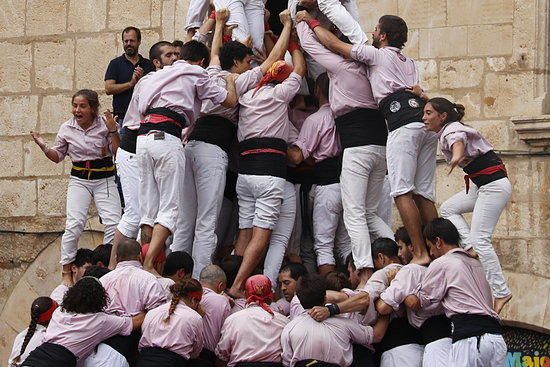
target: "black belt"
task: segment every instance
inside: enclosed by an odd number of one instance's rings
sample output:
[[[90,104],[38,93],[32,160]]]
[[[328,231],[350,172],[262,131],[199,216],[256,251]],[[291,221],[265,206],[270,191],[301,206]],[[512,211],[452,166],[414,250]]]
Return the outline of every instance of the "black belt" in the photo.
[[[391,94],[383,99],[379,104],[379,106],[386,120],[388,129],[390,132],[408,124],[415,122],[422,122],[423,112],[425,103],[418,95],[404,90],[400,90]]]
[[[417,329],[411,326],[406,317],[402,317],[400,318],[396,318],[391,321],[389,325],[386,333],[379,345],[380,352],[382,353],[399,346],[410,344],[422,344],[421,336]]]
[[[145,118],[140,124],[140,127],[138,131],[138,135],[145,135],[152,131],[163,131],[181,139],[182,130],[189,125],[185,116],[165,107],[160,107],[156,108],[152,108],[146,111]],[[166,118],[165,121],[153,121],[153,119],[148,117],[154,115],[158,115]]]
[[[189,363],[189,367],[213,367],[216,360],[216,356],[215,353],[205,348],[203,348],[198,358],[194,359],[191,359],[187,362]]]
[[[323,186],[324,185],[329,185],[341,182],[340,181],[340,177],[342,165],[342,156],[338,156],[325,159],[322,161],[315,163],[314,170],[314,176],[315,184]]]
[[[484,154],[475,158],[468,165],[463,168],[464,172],[469,175],[483,170],[489,167],[496,166],[504,164],[503,163],[500,157],[492,150]],[[507,177],[506,170],[500,170],[494,173],[486,175],[480,175],[476,177],[470,177],[471,181],[479,187],[480,187],[494,181]]]
[[[225,151],[229,153],[230,149],[231,143],[236,135],[237,129],[236,125],[229,120],[223,117],[215,115],[209,115],[198,118],[196,122],[193,130],[189,137],[189,141],[194,140],[201,141],[218,146]]]
[[[313,167],[302,162],[301,164],[295,167],[287,167],[287,180],[293,184],[300,184],[311,185],[315,183],[314,171]]]
[[[480,337],[485,334],[502,334],[502,328],[498,320],[488,315],[460,314],[451,316],[452,328],[452,339],[453,343],[471,337]]]
[[[303,360],[296,362],[294,366],[297,367],[339,367],[339,365],[337,364],[330,363],[321,361],[316,359],[306,359],[308,360]]]
[[[237,367],[282,367],[283,365],[282,363],[278,362],[239,362],[234,365]]]
[[[388,133],[385,121],[383,116],[379,110],[360,108],[347,113],[335,119],[336,126],[340,139],[341,144],[343,149],[351,147],[370,145],[386,146]]]
[[[188,365],[188,361],[180,355],[176,353],[166,349],[157,347],[149,347],[141,349],[140,354],[136,363],[136,367],[184,367]]]
[[[353,361],[350,367],[373,367],[375,366],[373,358],[373,354],[371,350],[362,345],[353,343]]]
[[[76,366],[77,360],[75,355],[66,348],[60,345],[51,343],[44,343],[33,350],[22,364],[22,366],[37,367],[71,367]]]
[[[440,339],[447,338],[451,337],[451,320],[444,315],[436,315],[438,316],[433,316],[425,321],[420,328],[420,331],[422,336],[423,342],[425,345]]]
[[[256,175],[262,175],[278,177],[286,179],[287,170],[286,161],[286,154],[287,144],[283,139],[273,138],[252,138],[239,142],[239,174]]]
[[[126,151],[127,152],[135,154],[136,152],[137,138],[138,134],[138,130],[132,130],[126,127],[123,127],[121,131],[120,138],[120,148]]]
[[[115,167],[111,156],[100,159],[93,160],[87,161],[82,161],[72,162],[73,166],[70,174],[75,177],[83,179],[88,180],[100,179],[110,177],[115,175]]]

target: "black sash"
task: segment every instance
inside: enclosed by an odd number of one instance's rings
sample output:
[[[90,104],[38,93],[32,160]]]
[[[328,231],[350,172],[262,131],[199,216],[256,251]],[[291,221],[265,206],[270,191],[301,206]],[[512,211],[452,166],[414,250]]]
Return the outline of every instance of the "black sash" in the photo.
[[[336,118],[335,120],[337,131],[339,135],[341,144],[343,149],[351,147],[370,145],[386,146],[388,133],[384,118],[379,110],[362,108],[354,110]]]
[[[309,359],[305,360],[302,360],[297,362],[294,366],[297,367],[339,367],[339,365],[337,364],[329,363],[314,359]]]
[[[51,343],[44,343],[32,351],[22,364],[22,366],[35,367],[71,367],[76,366],[77,360],[75,355],[66,348],[60,345]]]
[[[103,179],[104,178],[111,177],[115,175],[115,167],[111,156],[103,158],[94,160],[86,161],[82,161],[72,162],[73,166],[71,170],[71,176],[87,180]]]
[[[451,337],[451,320],[444,315],[438,315],[430,318],[424,322],[420,328],[424,345],[426,345],[430,343],[444,338]]]
[[[236,363],[235,367],[283,367],[282,363],[278,362],[240,362]]]
[[[479,337],[485,334],[502,334],[502,328],[499,321],[491,316],[485,315],[463,314],[458,314],[451,316],[452,328],[452,340],[454,344],[457,341],[471,337]]]
[[[463,169],[466,174],[473,174],[482,170],[489,167],[501,165],[503,163],[500,157],[492,150],[482,155],[477,157],[473,160],[466,166]],[[480,187],[491,182],[507,177],[507,174],[505,170],[500,170],[492,174],[482,175],[475,177],[470,178],[473,183]]]
[[[202,141],[211,144],[216,145],[226,152],[230,152],[230,147],[233,140],[236,135],[237,129],[236,125],[229,120],[223,117],[215,115],[207,115],[197,119],[193,131],[190,135],[188,140]]]
[[[342,156],[328,158],[322,161],[316,163],[314,167],[314,176],[315,184],[323,186],[338,183],[340,182],[340,176],[342,164]]]
[[[188,365],[188,361],[180,355],[176,353],[166,349],[157,347],[149,347],[141,349],[140,354],[136,363],[136,367],[184,367]]]
[[[399,346],[410,344],[422,344],[421,336],[419,331],[410,325],[406,317],[400,317],[392,320],[389,325],[386,333],[379,345],[379,348],[381,353],[392,349]]]
[[[286,153],[287,145],[284,140],[276,138],[252,138],[239,142],[239,173],[250,175],[261,175],[278,177],[286,179],[287,170],[286,165]]]
[[[423,110],[425,103],[418,95],[404,90],[400,90],[391,94],[383,99],[379,104],[379,106],[386,120],[388,128],[390,132],[408,124],[415,122],[422,122]]]
[[[141,122],[140,127],[138,131],[138,135],[145,135],[152,131],[162,131],[181,139],[182,129],[189,125],[185,116],[165,107],[160,107],[148,109],[145,115],[145,120]],[[147,115],[161,115],[172,121],[161,122],[155,123],[151,122],[147,122]]]
[[[213,367],[216,360],[216,356],[215,353],[205,348],[203,348],[198,358],[189,360],[189,367]]]
[[[373,352],[361,344],[353,344],[353,361],[350,367],[374,367]]]
[[[132,130],[126,127],[123,127],[121,131],[120,138],[120,148],[126,151],[127,152],[134,154],[136,153],[136,148],[137,142],[138,130]]]
[[[130,364],[134,361],[137,354],[139,341],[141,336],[139,331],[133,331],[129,336],[116,335],[102,342],[107,345],[108,345],[126,358],[126,359]]]

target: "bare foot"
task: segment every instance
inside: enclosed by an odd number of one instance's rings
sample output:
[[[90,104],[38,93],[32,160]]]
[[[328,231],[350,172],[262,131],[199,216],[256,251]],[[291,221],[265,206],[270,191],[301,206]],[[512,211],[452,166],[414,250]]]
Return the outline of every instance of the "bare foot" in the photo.
[[[420,257],[414,256],[410,263],[412,263],[420,265],[429,265],[431,261],[431,260],[428,254],[426,252],[424,255]]]
[[[501,314],[500,313],[505,305],[512,299],[512,294],[502,298],[495,298],[494,303],[494,309],[497,314]]]

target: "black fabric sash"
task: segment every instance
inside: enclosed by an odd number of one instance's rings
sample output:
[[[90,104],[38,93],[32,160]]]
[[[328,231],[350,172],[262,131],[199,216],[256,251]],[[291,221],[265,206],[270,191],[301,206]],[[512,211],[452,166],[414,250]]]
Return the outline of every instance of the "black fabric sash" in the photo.
[[[485,334],[502,334],[502,328],[498,320],[488,315],[460,314],[451,316],[452,328],[452,340],[454,344],[457,341],[471,337],[479,337]]]
[[[339,365],[337,364],[329,363],[314,359],[309,359],[305,360],[302,360],[297,362],[294,366],[297,367],[339,367]]]
[[[321,186],[334,184],[340,182],[340,177],[342,165],[342,156],[328,158],[322,161],[316,163],[314,167],[314,179],[316,184]]]
[[[236,125],[229,120],[223,117],[215,115],[207,115],[197,119],[193,130],[189,137],[189,141],[193,140],[206,142],[207,143],[216,145],[226,152],[230,152],[230,147],[233,140],[236,135],[237,129]]]
[[[388,128],[390,132],[408,124],[415,122],[422,122],[423,110],[425,103],[418,95],[404,90],[400,90],[391,94],[383,99],[379,104],[379,106],[386,120]]]
[[[503,163],[500,157],[492,150],[482,155],[477,157],[473,160],[466,166],[463,169],[466,174],[473,174],[482,170],[489,167],[501,165]],[[501,170],[495,173],[487,175],[481,175],[477,177],[472,177],[471,180],[476,186],[480,187],[491,182],[507,177],[507,174],[505,170]]]
[[[351,147],[370,145],[386,146],[388,132],[384,118],[380,111],[371,109],[362,108],[351,111],[335,119],[336,126],[340,139],[341,144],[343,149]]]
[[[103,158],[94,160],[86,161],[80,161],[72,162],[73,166],[70,174],[75,177],[87,180],[101,179],[114,176],[116,172],[112,157],[110,156]]]
[[[126,151],[127,152],[134,154],[136,153],[136,148],[137,142],[138,130],[132,130],[126,127],[123,127],[121,131],[120,138],[120,148]]]
[[[239,174],[272,176],[286,179],[287,170],[286,165],[286,154],[287,144],[283,139],[273,138],[252,138],[239,142]]]
[[[400,318],[396,318],[391,321],[389,325],[386,333],[379,345],[379,349],[381,353],[402,345],[413,344],[422,344],[421,336],[418,330],[411,326],[406,317],[402,317]]]
[[[187,362],[189,362],[188,366],[191,367],[213,367],[216,360],[216,356],[215,353],[205,348],[203,348],[198,358],[196,359],[192,359]]]
[[[362,345],[353,343],[353,361],[350,367],[375,367],[372,351]]]
[[[76,366],[77,360],[75,355],[66,348],[60,345],[51,343],[44,343],[32,351],[22,364],[22,366],[35,367],[72,367]]]
[[[420,328],[420,331],[422,336],[423,342],[425,345],[440,339],[445,338],[451,337],[451,320],[444,315],[436,315],[438,316],[433,316],[425,321]]]
[[[239,362],[234,366],[239,367],[283,367],[282,363],[278,362]]]
[[[189,125],[185,116],[174,111],[168,108],[162,107],[148,109],[145,115],[146,119],[148,115],[160,115],[166,117],[169,121],[156,123],[141,121],[140,127],[138,131],[138,135],[145,135],[151,131],[163,131],[169,134],[181,139],[183,127],[184,128]]]
[[[180,355],[176,353],[163,348],[155,347],[142,348],[135,367],[184,367],[188,365],[188,361]]]

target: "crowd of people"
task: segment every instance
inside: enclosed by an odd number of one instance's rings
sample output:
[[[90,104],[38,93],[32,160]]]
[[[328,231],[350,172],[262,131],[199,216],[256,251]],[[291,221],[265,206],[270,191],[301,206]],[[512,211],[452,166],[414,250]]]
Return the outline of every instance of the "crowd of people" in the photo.
[[[113,108],[100,115],[98,93],[84,88],[72,96],[72,118],[62,124],[51,147],[37,132],[30,132],[46,156],[57,164],[69,156],[73,163],[67,194],[67,220],[61,243],[62,282],[51,294],[33,301],[30,326],[16,338],[9,366],[242,366],[503,366],[506,350],[498,315],[512,296],[490,239],[512,191],[503,162],[480,132],[463,123],[465,107],[441,97],[429,98],[421,88],[416,61],[402,53],[409,32],[405,20],[395,15],[381,15],[369,41],[359,24],[355,0],[290,0],[277,19],[261,0],[192,0],[188,13],[186,41],[159,41],[150,48],[148,60],[139,54],[141,31],[133,26],[122,30],[124,54],[110,61],[105,76],[105,92],[113,97]],[[434,182],[438,142],[451,173],[457,165],[465,171],[465,188],[436,208]],[[105,229],[104,243],[93,250],[78,248],[92,198]],[[394,233],[391,228],[392,198],[404,225]],[[462,214],[473,212],[470,225]]]

